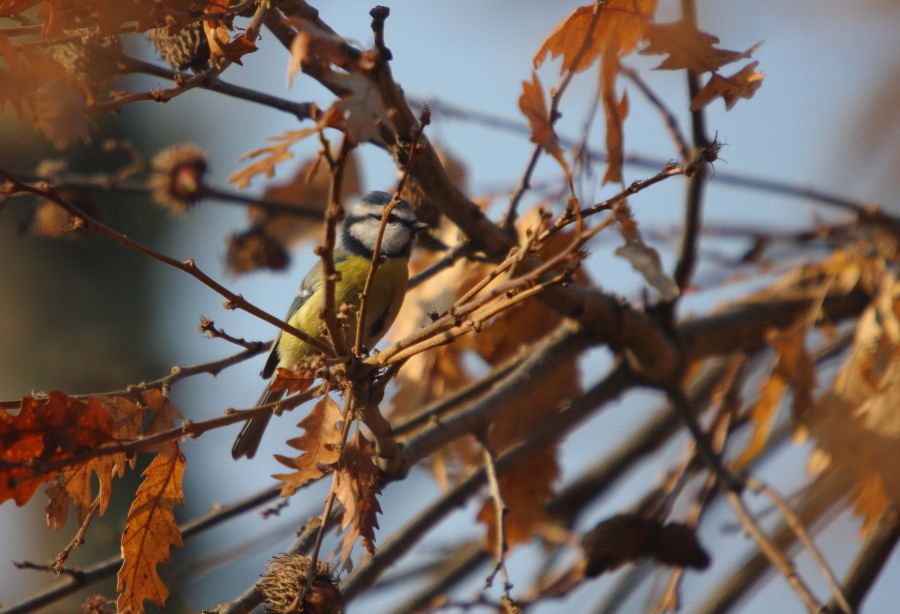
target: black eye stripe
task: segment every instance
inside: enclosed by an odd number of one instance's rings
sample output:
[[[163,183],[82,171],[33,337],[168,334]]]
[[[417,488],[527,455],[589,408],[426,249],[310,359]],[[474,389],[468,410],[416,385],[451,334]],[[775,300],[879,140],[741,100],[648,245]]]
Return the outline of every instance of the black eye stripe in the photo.
[[[411,228],[415,225],[414,221],[402,218],[392,213],[388,218],[389,223],[398,223],[407,228]],[[370,213],[365,216],[367,217],[380,222],[382,218],[382,214]],[[350,219],[351,223],[362,220],[362,217],[354,217]]]

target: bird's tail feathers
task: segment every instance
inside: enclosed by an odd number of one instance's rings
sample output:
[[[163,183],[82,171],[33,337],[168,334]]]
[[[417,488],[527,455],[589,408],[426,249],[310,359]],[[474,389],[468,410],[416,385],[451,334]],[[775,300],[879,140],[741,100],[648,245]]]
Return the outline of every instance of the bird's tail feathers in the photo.
[[[271,413],[251,419],[247,421],[236,439],[232,449],[232,455],[235,461],[245,456],[249,459],[255,456],[268,423],[271,417]],[[281,399],[284,395],[284,390],[270,391],[268,384],[256,404],[257,407]]]

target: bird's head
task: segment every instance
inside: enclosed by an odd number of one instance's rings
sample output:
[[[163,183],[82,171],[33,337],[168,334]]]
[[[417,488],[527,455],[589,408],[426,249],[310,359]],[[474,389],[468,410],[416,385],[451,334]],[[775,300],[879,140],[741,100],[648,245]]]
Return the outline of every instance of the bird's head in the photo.
[[[345,208],[345,214],[339,234],[339,240],[342,248],[356,254],[371,256],[375,247],[384,210],[391,201],[393,195],[380,191],[372,191]],[[427,226],[419,222],[414,212],[408,203],[401,199],[390,213],[382,239],[380,253],[389,258],[409,256],[416,233]]]

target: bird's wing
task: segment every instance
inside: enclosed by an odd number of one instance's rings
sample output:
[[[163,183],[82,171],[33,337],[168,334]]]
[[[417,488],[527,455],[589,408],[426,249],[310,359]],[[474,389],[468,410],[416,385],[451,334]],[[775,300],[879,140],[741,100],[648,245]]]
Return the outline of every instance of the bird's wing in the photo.
[[[317,262],[303,280],[284,320],[288,322],[310,297],[314,295],[322,285],[322,268],[321,263]],[[272,376],[279,364],[280,358],[278,347],[281,335],[280,331],[272,345],[272,348],[263,369],[260,374],[264,378],[268,378]]]

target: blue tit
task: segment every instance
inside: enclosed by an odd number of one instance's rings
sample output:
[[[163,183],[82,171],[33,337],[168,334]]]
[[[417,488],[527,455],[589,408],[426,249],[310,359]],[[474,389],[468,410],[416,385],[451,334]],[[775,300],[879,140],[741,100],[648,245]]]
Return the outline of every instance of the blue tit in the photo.
[[[400,200],[389,216],[382,239],[380,253],[385,259],[377,269],[367,301],[364,345],[371,347],[379,341],[392,324],[400,309],[407,289],[409,257],[416,233],[427,226],[418,221],[408,202]],[[335,305],[348,304],[357,313],[374,251],[383,212],[392,199],[392,194],[374,190],[345,210],[345,215],[337,231],[333,262],[340,278],[335,285]],[[321,312],[324,306],[324,287],[321,261],[305,277],[285,319],[288,323],[309,335],[323,340]],[[281,332],[275,340],[261,376],[270,379],[279,367],[291,369],[317,354],[316,349],[295,336]],[[236,460],[243,456],[253,458],[271,415],[250,419],[242,429],[232,448],[232,455]],[[270,392],[268,385],[256,405],[272,402],[280,399],[284,392]],[[356,321],[351,317],[349,331],[356,331]]]

